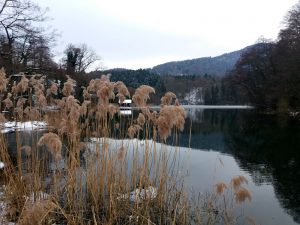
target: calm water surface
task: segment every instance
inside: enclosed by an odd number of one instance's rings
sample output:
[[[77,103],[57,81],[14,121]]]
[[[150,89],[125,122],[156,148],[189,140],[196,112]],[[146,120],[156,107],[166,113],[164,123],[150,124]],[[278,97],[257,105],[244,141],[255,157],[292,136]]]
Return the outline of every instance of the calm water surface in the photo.
[[[187,110],[187,117],[184,132],[179,135],[179,145],[183,147],[182,154],[185,165],[183,173],[188,172],[185,181],[189,188],[196,192],[212,191],[216,182],[223,181],[229,183],[231,178],[236,175],[244,175],[249,181],[247,187],[252,193],[252,203],[246,203],[238,213],[242,216],[247,216],[255,218],[256,222],[263,225],[289,225],[300,223],[300,125],[300,121],[290,118],[275,116],[265,116],[256,114],[253,109],[215,109],[191,108]],[[15,133],[7,133],[10,152],[16,150]],[[24,132],[22,136],[31,136],[32,134]],[[172,136],[168,141],[172,143]]]
[[[295,119],[277,116],[265,116],[256,114],[253,109],[208,109],[194,108],[187,110],[188,117],[186,122],[185,131],[180,136],[180,145],[186,147],[190,146],[192,150],[186,153],[188,156],[188,164],[187,168],[189,171],[186,181],[194,190],[204,191],[212,189],[214,184],[219,181],[229,182],[233,175],[244,175],[249,181],[247,188],[251,190],[253,198],[251,203],[246,203],[241,212],[245,216],[253,217],[258,224],[276,224],[281,225],[300,224],[300,123]],[[192,125],[191,133],[192,135],[191,141],[189,141],[190,126]]]

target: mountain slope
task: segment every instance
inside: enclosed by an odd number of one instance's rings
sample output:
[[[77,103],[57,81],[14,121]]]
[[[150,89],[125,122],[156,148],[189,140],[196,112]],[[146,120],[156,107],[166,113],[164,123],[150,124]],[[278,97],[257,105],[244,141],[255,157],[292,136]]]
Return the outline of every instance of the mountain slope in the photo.
[[[225,76],[226,72],[232,70],[234,66],[240,57],[243,52],[250,48],[254,47],[256,45],[252,45],[237,51],[232,52],[228,53],[215,57],[206,57],[188,60],[170,62],[159,65],[152,68],[152,72],[156,73],[160,75],[202,75],[209,74],[207,75]]]

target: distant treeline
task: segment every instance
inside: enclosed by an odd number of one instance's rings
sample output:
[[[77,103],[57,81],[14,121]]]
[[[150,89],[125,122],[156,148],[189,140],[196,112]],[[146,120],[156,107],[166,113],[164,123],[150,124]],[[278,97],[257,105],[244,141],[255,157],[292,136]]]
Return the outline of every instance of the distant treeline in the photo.
[[[273,42],[268,40],[263,40],[253,48],[248,49],[241,57],[237,63],[234,70],[225,78],[230,81],[232,88],[241,90],[247,100],[257,107],[266,110],[276,111],[298,110],[300,109],[300,1],[288,13],[283,22],[284,28],[280,30],[277,41]]]
[[[22,72],[31,73],[41,73],[47,75],[49,80],[62,84],[66,79],[65,74],[70,75],[77,82],[76,93],[77,97],[81,96],[83,86],[87,86],[90,80],[97,78],[104,74],[110,73],[112,81],[123,81],[128,87],[132,94],[139,85],[149,85],[155,88],[157,96],[150,99],[154,103],[159,103],[159,99],[165,91],[173,91],[185,104],[194,104],[188,97],[199,98],[201,104],[251,104],[262,110],[276,111],[299,110],[300,106],[300,2],[290,10],[284,20],[283,27],[279,33],[277,41],[273,42],[262,38],[257,44],[232,53],[213,58],[204,58],[183,61],[180,65],[175,62],[161,65],[152,69],[128,70],[124,69],[102,70],[96,67],[100,57],[85,44],[74,45],[70,44],[66,46],[64,54],[59,63],[53,60],[53,48],[57,35],[42,26],[47,19],[46,11],[32,1],[11,0],[4,3],[0,12],[0,67],[4,67],[8,75]],[[97,68],[95,72],[86,73],[92,66]],[[202,74],[195,73],[202,70]],[[192,90],[199,90],[196,94]],[[228,71],[224,77],[224,71]]]
[[[300,111],[300,1],[288,13],[283,22],[284,27],[280,31],[278,35],[277,41],[273,41],[261,38],[256,44],[244,50],[232,70],[227,72],[226,76],[220,77],[210,75],[194,76],[166,76],[164,80],[167,90],[171,90],[183,97],[193,88],[201,88],[205,104],[251,104],[263,111],[275,112]]]
[[[89,80],[92,79],[98,78],[103,74],[110,74],[110,80],[113,81],[122,81],[128,87],[130,92],[131,92],[131,96],[133,94],[135,89],[140,86],[143,85],[148,85],[154,88],[156,92],[156,96],[152,96],[151,100],[155,103],[159,103],[161,98],[166,91],[165,85],[163,81],[162,77],[154,73],[147,69],[130,70],[124,69],[111,69],[113,70],[97,71],[89,73],[87,77]]]
[[[203,102],[198,102],[201,104],[211,105],[232,104],[245,104],[246,100],[245,98],[241,97],[238,87],[233,89],[231,84],[227,77],[223,77],[213,76],[205,74],[204,76],[193,75],[189,76],[164,76],[163,79],[166,89],[173,92],[186,104],[192,104],[189,100],[189,96],[193,89],[199,90],[196,96],[199,100],[201,97]]]

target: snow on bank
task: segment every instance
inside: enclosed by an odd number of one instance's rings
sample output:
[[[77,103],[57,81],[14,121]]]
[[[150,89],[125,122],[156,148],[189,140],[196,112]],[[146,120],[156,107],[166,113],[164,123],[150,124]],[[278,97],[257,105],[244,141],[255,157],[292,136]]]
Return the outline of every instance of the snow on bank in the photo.
[[[135,202],[139,203],[142,201],[147,199],[152,200],[156,198],[157,194],[157,188],[150,186],[148,188],[144,188],[140,189],[138,188],[128,194],[120,194],[117,198],[117,200],[125,200],[129,199],[131,202]]]
[[[42,121],[28,121],[24,122],[8,121],[10,122],[6,122],[0,125],[1,133],[6,133],[18,131],[27,131],[38,130],[42,130],[46,129],[47,125],[47,123]]]
[[[183,105],[181,106],[187,109],[191,109],[193,108],[198,109],[196,108],[203,109],[252,109],[255,107],[248,105]]]

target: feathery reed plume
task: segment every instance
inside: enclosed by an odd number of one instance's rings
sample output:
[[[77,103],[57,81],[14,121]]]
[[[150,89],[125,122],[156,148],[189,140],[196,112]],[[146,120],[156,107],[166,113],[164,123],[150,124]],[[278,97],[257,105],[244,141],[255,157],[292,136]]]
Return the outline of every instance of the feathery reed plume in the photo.
[[[21,119],[22,121],[23,117],[23,112],[24,114],[23,109],[23,105],[26,103],[27,99],[25,98],[19,98],[16,105],[15,111],[18,115],[19,119]]]
[[[244,183],[248,184],[248,180],[243,176],[241,175],[237,175],[239,176],[236,176],[231,179],[231,183],[234,189],[236,190],[242,186],[240,185]]]
[[[25,98],[19,98],[17,102],[16,107],[24,107],[22,106],[26,103],[27,99]]]
[[[83,89],[83,94],[84,100],[90,100],[91,98],[91,96],[86,88]]]
[[[37,106],[41,107],[41,108],[46,106],[47,105],[47,101],[45,96],[43,92],[40,92],[36,97],[37,99],[37,103],[36,101],[37,105]]]
[[[154,111],[150,113],[149,118],[155,125],[157,123],[158,115],[157,111]]]
[[[176,116],[175,124],[176,128],[180,130],[181,131],[183,131],[185,122],[186,115],[185,111],[183,107],[179,105],[175,105],[174,108],[174,109]]]
[[[45,76],[43,76],[37,74],[32,77],[31,76],[30,83],[33,88],[34,88],[35,92],[36,95],[41,92],[44,92],[45,88],[45,84],[44,86],[45,80]],[[40,78],[37,77],[41,76]]]
[[[120,94],[124,96],[130,96],[129,92],[126,86],[122,81],[119,81],[115,83],[114,86],[117,90],[118,92],[118,94]]]
[[[58,91],[58,85],[57,84],[53,82],[50,87],[50,88],[47,89],[46,95],[47,97],[53,95],[51,94],[56,95],[59,93],[57,93]]]
[[[71,79],[69,75],[66,75],[67,79],[67,80],[64,84],[64,86],[62,90],[63,94],[68,97],[70,95],[71,95],[74,90],[75,80]]]
[[[80,114],[80,115],[85,116],[86,116],[88,108],[88,107],[91,103],[91,101],[85,100],[84,101],[81,106],[79,110]]]
[[[131,140],[132,139],[133,139],[135,135],[136,135],[138,131],[142,129],[139,125],[132,125],[128,128],[128,132],[127,133]]]
[[[58,107],[62,110],[66,109],[65,108],[66,102],[66,98],[64,98],[56,100],[56,103]]]
[[[75,107],[75,108],[79,109],[79,102],[73,95],[69,95],[69,96],[62,99],[65,101],[65,105],[64,106],[67,111],[69,111],[73,108]]]
[[[137,107],[145,107],[146,105],[147,100],[150,99],[150,95],[151,93],[155,93],[155,89],[147,85],[142,85],[136,89],[135,93],[132,98],[133,101]]]
[[[140,113],[139,114],[137,120],[138,125],[143,126],[145,123],[145,118],[144,114]]]
[[[109,82],[110,80],[111,74],[110,73],[106,75],[103,74],[103,76],[102,74],[100,80],[103,81]]]
[[[145,117],[150,118],[151,114],[151,112],[149,106],[148,106],[141,108],[141,110]]]
[[[80,113],[80,107],[79,102],[74,96],[70,95],[68,97],[64,98],[65,102],[64,108],[65,106],[66,111],[68,114],[68,118],[69,118],[71,122],[73,122],[77,123],[78,119],[79,121]]]
[[[248,199],[250,203],[252,199],[251,193],[246,188],[240,187],[239,189],[235,191],[234,196],[235,194],[235,199],[237,203],[241,203],[245,201],[247,199]]]
[[[169,118],[162,115],[160,115],[157,120],[157,126],[159,135],[161,139],[166,140],[167,138],[171,133],[172,123],[169,122],[170,119]]]
[[[226,188],[227,189],[228,187],[224,182],[220,182],[215,185],[217,195],[218,194],[223,194]]]
[[[8,79],[6,77],[5,69],[2,67],[0,70],[0,92],[6,91],[7,83],[8,83]]]
[[[107,105],[109,103],[109,99],[113,99],[115,98],[114,89],[114,83],[109,81],[109,75],[105,76],[106,75],[102,75],[100,79],[94,79],[90,81],[88,86],[86,90],[87,90],[87,93],[96,94],[98,98],[98,103]]]
[[[167,92],[161,99],[161,104],[164,105],[170,105],[172,102],[173,98],[176,98],[176,95],[172,92]]]
[[[50,89],[51,93],[55,95],[57,95],[58,89],[58,84],[54,83],[52,83]]]
[[[172,129],[174,125],[178,130],[183,130],[185,121],[185,111],[183,107],[179,106],[169,105],[165,105],[167,106],[162,107],[160,111],[159,116],[157,120],[157,126],[160,137],[164,140],[171,134],[171,129]]]
[[[97,95],[99,99],[99,103],[106,104],[108,104],[110,99],[112,99],[112,101],[115,97],[115,95],[113,91],[114,89],[114,84],[111,82],[106,81],[104,82],[100,82],[99,88],[97,92]]]
[[[123,103],[124,102],[126,98],[123,94],[119,93],[115,96],[119,99],[120,104],[121,103]]]
[[[9,93],[7,94],[7,98],[3,100],[4,105],[5,103],[5,108],[10,109],[12,106],[13,108],[13,103],[11,99],[12,95],[13,94]]]
[[[28,89],[29,81],[25,76],[23,73],[21,73],[22,77],[20,81],[17,85],[16,90],[17,88],[17,93],[22,93],[26,91]]]
[[[114,116],[118,111],[118,107],[114,104],[109,104],[108,106],[108,110],[111,120]]]
[[[96,87],[96,80],[98,79],[94,80],[96,79],[91,79],[93,80],[90,80],[88,87],[86,89],[87,93],[94,92],[96,92],[95,85]]]
[[[57,161],[61,159],[61,153],[62,143],[58,135],[54,133],[50,132],[49,133],[42,134],[44,135],[39,139],[38,144],[38,146],[46,145],[48,150],[54,157]]]
[[[108,114],[108,105],[106,104],[102,104],[104,103],[100,104],[98,103],[96,106],[96,116],[97,120],[106,119]]]

